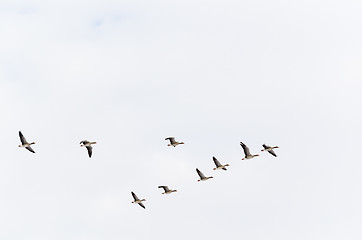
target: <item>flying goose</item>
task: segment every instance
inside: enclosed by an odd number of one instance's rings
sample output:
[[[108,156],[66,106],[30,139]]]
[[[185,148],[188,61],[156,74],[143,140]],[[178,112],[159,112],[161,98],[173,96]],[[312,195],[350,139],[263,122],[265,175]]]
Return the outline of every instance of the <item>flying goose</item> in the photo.
[[[163,188],[164,190],[165,191],[161,194],[171,194],[173,192],[177,192],[177,190],[171,190],[167,187],[169,186],[158,186],[158,188]]]
[[[173,137],[167,137],[169,138],[165,138],[165,140],[169,140],[170,142],[171,143],[167,145],[170,146],[174,146],[175,147],[180,144],[185,144],[183,142],[179,142],[175,141],[175,138]]]
[[[272,147],[264,144],[262,146],[265,148],[260,151],[266,151],[268,152],[275,157],[277,157],[277,156],[273,150],[275,148],[280,148],[277,146]]]
[[[133,203],[137,204],[136,203],[140,205],[141,207],[145,209],[145,207],[142,202],[143,201],[147,201],[145,199],[141,199],[141,200],[138,198],[134,192],[131,192],[132,195],[134,199],[135,200],[131,202]]]
[[[211,178],[214,178],[212,176],[208,177],[205,177],[203,173],[197,168],[196,169],[196,170],[200,178],[198,181],[205,181]]]
[[[35,144],[35,142],[28,143],[25,138],[21,132],[20,130],[19,132],[19,136],[22,144],[17,146],[20,147],[24,147],[28,150],[33,153],[35,153],[35,152],[31,147],[30,145]]]
[[[227,170],[226,167],[227,166],[229,166],[229,164],[221,165],[219,161],[214,157],[213,156],[213,160],[216,166],[217,167],[212,169],[215,170],[221,170],[219,169]]]
[[[250,152],[249,148],[243,143],[241,141],[240,144],[242,147],[244,151],[245,156],[246,157],[242,158],[242,160],[254,158],[255,157],[260,155],[251,155]]]
[[[85,140],[83,141],[81,141],[80,144],[81,144],[80,147],[86,147],[88,152],[89,158],[91,158],[92,154],[92,146],[90,145],[95,144],[96,144],[96,142],[92,142]]]

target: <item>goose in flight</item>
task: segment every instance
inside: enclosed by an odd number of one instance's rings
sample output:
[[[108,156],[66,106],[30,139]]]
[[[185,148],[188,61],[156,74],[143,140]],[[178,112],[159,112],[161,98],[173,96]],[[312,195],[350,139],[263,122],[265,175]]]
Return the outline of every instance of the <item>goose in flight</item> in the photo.
[[[80,147],[86,147],[88,152],[89,158],[91,158],[92,154],[92,146],[90,145],[95,144],[96,144],[96,142],[92,142],[85,140],[83,141],[81,141],[80,144],[81,144]]]
[[[219,169],[227,170],[226,167],[227,166],[229,166],[229,164],[222,165],[214,156],[213,159],[213,160],[216,166],[217,167],[212,169],[215,170],[221,170]]]
[[[19,132],[19,136],[22,144],[17,146],[19,147],[23,147],[30,151],[30,152],[35,153],[35,151],[31,148],[30,144],[31,145],[35,144],[35,142],[28,143],[27,141],[21,132],[20,130]]]
[[[167,187],[169,186],[158,186],[158,188],[163,188],[164,190],[165,191],[161,194],[171,194],[173,192],[177,192],[177,190],[172,190],[171,188],[171,190]]]
[[[240,144],[242,147],[244,151],[245,156],[246,157],[242,158],[242,160],[254,158],[255,157],[260,155],[255,154],[257,155],[254,155],[250,154],[250,150],[249,149],[244,143],[240,142]]]
[[[277,146],[272,147],[264,144],[262,146],[265,148],[260,151],[266,151],[268,152],[275,157],[277,157],[277,156],[273,150],[275,148],[280,148]]]
[[[196,170],[200,178],[198,181],[205,181],[211,178],[214,178],[212,176],[208,177],[205,177],[205,176],[197,167]]]
[[[143,201],[147,201],[145,199],[141,199],[141,200],[138,198],[134,192],[131,192],[132,195],[134,199],[135,200],[131,202],[137,204],[138,204],[143,208],[145,209],[145,207],[142,202]]]
[[[183,142],[179,142],[175,141],[175,138],[173,137],[167,137],[169,138],[165,138],[165,140],[169,140],[170,141],[170,145],[169,143],[168,146],[172,146],[176,147],[177,145],[184,144]]]

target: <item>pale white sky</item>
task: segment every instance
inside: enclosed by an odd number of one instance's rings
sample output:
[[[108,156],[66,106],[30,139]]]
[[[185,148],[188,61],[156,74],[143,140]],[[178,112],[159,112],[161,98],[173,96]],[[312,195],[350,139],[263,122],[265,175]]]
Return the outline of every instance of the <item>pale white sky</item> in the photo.
[[[325,0],[301,1],[207,1],[203,0],[165,1],[95,1],[61,1],[55,2],[14,0],[0,2],[0,144],[2,151],[0,162],[0,239],[12,240],[189,239],[246,239],[250,240],[283,239],[361,239],[362,192],[360,141],[362,116],[360,109],[362,84],[362,15],[362,3],[358,1],[329,1]],[[35,155],[19,147],[19,129],[29,141],[35,141]],[[97,141],[91,160],[78,142],[85,139]],[[244,161],[240,141],[246,143],[253,153],[262,153],[257,159]],[[263,143],[281,146],[277,150],[278,158],[259,152]],[[212,155],[230,166],[228,171],[213,172]],[[131,190],[146,200],[146,210],[132,204]],[[186,144],[171,149],[164,138],[171,135]],[[215,178],[205,182],[197,182],[196,167]],[[162,195],[158,185],[167,185],[179,192],[166,196]]]

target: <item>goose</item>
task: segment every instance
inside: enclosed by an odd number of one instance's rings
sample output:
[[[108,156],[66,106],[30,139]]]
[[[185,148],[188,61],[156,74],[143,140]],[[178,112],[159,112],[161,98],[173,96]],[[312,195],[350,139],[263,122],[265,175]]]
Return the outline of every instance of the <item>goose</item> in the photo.
[[[96,142],[92,142],[85,140],[83,141],[81,141],[80,144],[81,144],[80,147],[86,147],[88,152],[89,158],[91,158],[92,154],[92,146],[90,145],[95,144],[96,144]]]
[[[257,155],[251,155],[250,152],[249,148],[243,143],[241,141],[240,144],[242,147],[244,151],[245,156],[246,157],[242,158],[242,160],[254,158],[255,157],[260,155],[255,154]]]
[[[214,178],[212,176],[208,177],[205,177],[203,173],[197,168],[196,169],[196,170],[200,178],[198,181],[205,181],[211,178]]]
[[[142,202],[143,201],[147,201],[145,199],[141,199],[141,200],[138,198],[134,192],[131,192],[132,195],[134,199],[135,200],[131,202],[137,204],[138,204],[143,208],[145,209],[145,207]]]
[[[276,146],[272,147],[265,144],[261,145],[265,148],[260,151],[266,151],[268,152],[275,157],[277,157],[277,156],[273,150],[273,149],[278,148],[280,147]]]
[[[227,170],[226,167],[227,166],[229,166],[229,164],[221,165],[219,161],[214,157],[213,156],[213,160],[216,166],[217,167],[212,169],[215,170],[221,170],[219,169]]]
[[[170,141],[170,145],[169,143],[168,146],[172,146],[176,147],[177,145],[184,144],[184,142],[179,142],[175,141],[175,138],[173,137],[167,137],[169,138],[165,138],[165,140],[169,140]]]
[[[177,192],[177,190],[171,190],[167,187],[169,186],[158,186],[158,188],[163,188],[164,190],[165,191],[161,194],[171,194],[173,192]]]
[[[27,141],[21,132],[20,130],[19,132],[19,136],[22,144],[17,146],[19,147],[23,147],[30,151],[30,152],[35,153],[35,151],[31,148],[30,144],[31,145],[35,144],[35,142],[28,143]]]

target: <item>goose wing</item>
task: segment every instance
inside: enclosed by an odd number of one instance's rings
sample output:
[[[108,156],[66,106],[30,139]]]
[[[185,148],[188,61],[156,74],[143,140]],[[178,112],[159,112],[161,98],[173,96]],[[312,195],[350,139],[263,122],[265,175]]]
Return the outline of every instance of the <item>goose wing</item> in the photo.
[[[168,192],[169,190],[168,186],[160,186],[157,188],[163,188],[165,192]]]
[[[139,199],[134,192],[131,192],[132,195],[135,201],[138,201]]]
[[[241,141],[240,144],[242,147],[244,151],[245,156],[250,156],[251,155],[250,152],[249,148],[243,143]]]
[[[145,209],[145,207],[141,201],[140,203],[138,203],[141,207]]]
[[[90,159],[92,155],[92,146],[86,146],[88,153]]]
[[[174,137],[169,137],[164,140],[169,140],[171,144],[177,143],[176,142]]]
[[[267,149],[271,147],[265,144],[261,145],[265,148],[263,149]]]
[[[22,144],[24,144],[28,143],[25,138],[21,132],[20,130],[19,132],[19,136]]]
[[[29,146],[27,147],[26,148],[26,149],[33,153],[35,153],[35,151]]]
[[[197,168],[196,169],[196,170],[198,174],[201,179],[205,178],[204,174]]]
[[[219,161],[214,157],[213,156],[213,160],[216,166],[216,167],[220,167],[221,165]]]
[[[269,152],[269,153],[275,157],[277,157],[276,153],[273,151],[273,149],[267,151]]]

